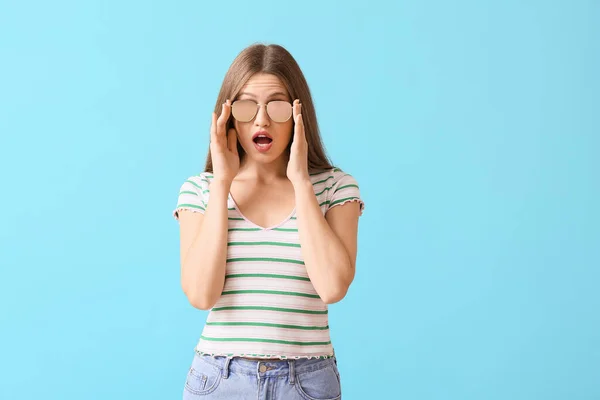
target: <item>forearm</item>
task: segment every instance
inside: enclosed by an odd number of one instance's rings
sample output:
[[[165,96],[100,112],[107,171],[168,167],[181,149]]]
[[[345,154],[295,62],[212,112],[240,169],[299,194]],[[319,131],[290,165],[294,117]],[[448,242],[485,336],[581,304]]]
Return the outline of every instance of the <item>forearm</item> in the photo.
[[[227,251],[228,223],[227,201],[230,184],[218,182],[212,182],[210,189],[210,195],[207,207],[204,214],[203,221],[186,255],[183,265],[183,275],[185,280],[186,294],[191,303],[197,308],[210,309],[218,299],[223,289],[225,276]]]
[[[297,217],[302,254],[309,277],[315,289],[323,301],[327,303],[333,303],[343,299],[354,276],[354,268],[347,250],[341,241],[330,227],[323,214],[313,190],[312,183],[308,181],[294,185]]]

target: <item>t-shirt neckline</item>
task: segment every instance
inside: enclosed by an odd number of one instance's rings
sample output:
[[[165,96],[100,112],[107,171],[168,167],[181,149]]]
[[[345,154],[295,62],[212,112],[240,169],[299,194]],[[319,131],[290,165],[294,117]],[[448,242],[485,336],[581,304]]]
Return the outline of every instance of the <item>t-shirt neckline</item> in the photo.
[[[257,224],[252,221],[245,216],[241,211],[238,205],[230,192],[229,192],[228,196],[230,200],[231,200],[235,210],[246,222],[263,231],[267,231],[275,229],[280,227],[286,223],[295,215],[296,211],[296,207],[294,207],[290,214],[282,221],[272,226],[268,227],[264,227]]]

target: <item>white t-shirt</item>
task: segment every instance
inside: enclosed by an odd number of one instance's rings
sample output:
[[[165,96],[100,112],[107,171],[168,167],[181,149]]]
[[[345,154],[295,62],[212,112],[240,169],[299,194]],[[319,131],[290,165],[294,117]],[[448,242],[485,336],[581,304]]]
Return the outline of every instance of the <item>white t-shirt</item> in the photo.
[[[210,311],[201,336],[196,346],[196,351],[202,354],[270,358],[330,357],[334,355],[328,324],[328,308],[316,292],[308,276],[301,253],[297,221],[295,210],[284,220],[274,226],[266,228],[260,227],[244,218],[230,194],[228,200],[228,242],[225,285],[220,298]],[[336,168],[321,173],[311,174],[310,178],[323,214],[333,207],[353,201],[359,202],[362,216],[364,206],[356,179]],[[172,215],[177,219],[179,210],[184,209],[204,213],[210,196],[211,173],[204,172],[189,178],[181,187],[177,206]]]

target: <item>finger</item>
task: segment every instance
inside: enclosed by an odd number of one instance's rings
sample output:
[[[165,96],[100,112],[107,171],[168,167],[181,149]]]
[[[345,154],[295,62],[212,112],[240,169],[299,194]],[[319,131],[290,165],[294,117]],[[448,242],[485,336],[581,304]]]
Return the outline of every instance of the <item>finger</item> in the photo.
[[[295,127],[295,132],[297,131],[298,134],[304,136],[304,126],[302,118],[301,110],[302,106],[298,98],[294,103]]]
[[[219,137],[224,137],[225,135],[224,129],[225,125],[224,117],[226,112],[225,108],[227,103],[223,103],[221,106],[221,111],[216,122],[216,135]]]
[[[210,129],[210,134],[211,140],[212,142],[216,142],[217,137],[216,136],[216,128],[217,118],[216,113],[212,112],[212,117]]]
[[[296,136],[300,142],[305,140],[305,131],[303,122],[303,118],[302,114],[298,114],[297,119],[296,126],[295,131],[296,129]]]
[[[237,155],[238,154],[237,145],[237,133],[235,129],[234,128],[230,128],[227,135],[228,143],[228,147],[231,152]]]
[[[231,108],[229,100],[222,104],[222,106],[221,113],[217,121],[217,136],[225,136],[226,132],[225,131],[225,126],[230,114]]]
[[[299,99],[295,99],[293,103],[293,118],[295,122],[297,121],[297,117],[299,113],[299,106],[300,102]]]
[[[299,123],[301,127],[301,133],[303,137],[305,136],[305,132],[303,120],[302,109],[302,105],[300,102],[298,105],[298,117]]]

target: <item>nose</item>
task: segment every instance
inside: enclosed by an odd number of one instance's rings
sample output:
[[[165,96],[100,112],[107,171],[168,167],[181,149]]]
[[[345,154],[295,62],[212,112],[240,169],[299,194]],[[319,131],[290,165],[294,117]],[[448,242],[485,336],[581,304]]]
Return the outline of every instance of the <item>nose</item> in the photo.
[[[255,125],[260,126],[268,126],[270,123],[270,119],[267,113],[266,106],[267,105],[262,104],[258,106],[259,108],[257,114],[255,118]]]

